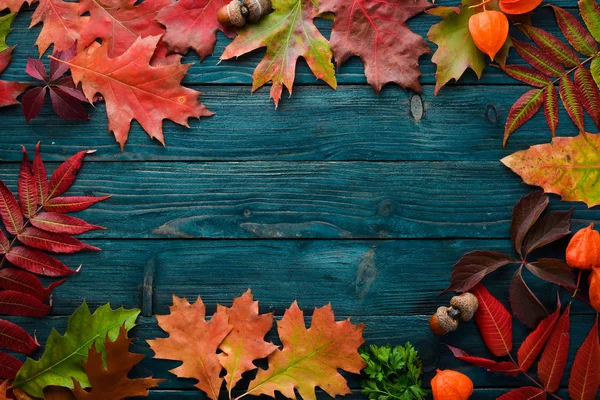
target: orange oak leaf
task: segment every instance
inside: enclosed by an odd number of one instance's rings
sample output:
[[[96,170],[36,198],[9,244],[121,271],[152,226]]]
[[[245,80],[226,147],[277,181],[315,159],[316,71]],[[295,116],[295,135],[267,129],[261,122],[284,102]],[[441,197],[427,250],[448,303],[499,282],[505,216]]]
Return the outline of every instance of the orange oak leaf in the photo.
[[[253,75],[253,92],[272,80],[272,85],[270,93],[277,108],[285,85],[291,96],[297,60],[302,56],[316,77],[323,80],[333,88],[338,87],[332,62],[332,53],[327,40],[321,34],[313,22],[318,13],[318,2],[314,0],[273,0],[272,4],[274,11],[255,24],[248,24],[225,50],[221,58],[225,60],[237,57],[262,47],[267,47],[266,54],[257,67]]]
[[[44,400],[76,400],[71,390],[67,388],[63,387],[48,386],[44,390]],[[14,389],[15,400],[39,400],[39,399],[32,397],[23,391],[19,389]]]
[[[212,54],[216,43],[216,31],[222,31],[227,37],[234,38],[234,32],[220,24],[217,19],[217,11],[229,2],[228,0],[180,0],[175,3],[164,8],[158,13],[156,20],[166,27],[166,33],[163,38],[170,50],[185,55],[190,48],[196,52],[201,60]]]
[[[89,23],[89,17],[78,15],[78,4],[61,0],[41,0],[33,15],[30,27],[43,23],[43,27],[36,42],[40,56],[54,43],[54,52],[68,50],[80,39],[80,33],[84,27]]]
[[[218,400],[220,389],[224,380],[220,375],[222,368],[216,353],[219,345],[231,330],[232,326],[228,324],[227,314],[222,309],[216,312],[208,323],[205,319],[206,312],[204,304],[200,298],[192,305],[186,299],[173,296],[173,304],[170,308],[170,315],[157,316],[158,324],[165,332],[169,333],[169,337],[149,340],[148,344],[155,353],[155,358],[182,361],[182,365],[170,371],[180,378],[192,378],[198,380],[196,387],[204,392],[213,400]]]
[[[117,141],[123,150],[128,135],[132,119],[136,119],[150,136],[165,144],[162,126],[163,119],[168,119],[187,127],[189,117],[209,116],[214,114],[198,101],[199,92],[184,87],[180,84],[190,65],[183,65],[178,61],[167,65],[151,66],[150,61],[160,39],[157,35],[144,38],[138,38],[128,50],[119,57],[111,58],[109,53],[112,46],[110,42],[94,44],[70,61],[62,61],[70,67],[75,85],[81,83],[83,92],[91,103],[98,92],[103,95],[106,105],[110,131],[114,132]]]
[[[419,58],[430,51],[426,41],[419,35],[412,32],[406,25],[406,21],[432,5],[426,0],[389,0],[385,2],[377,2],[366,0],[322,0],[320,12],[335,12],[336,17],[334,21],[330,41],[331,48],[338,66],[342,65],[349,57],[357,54],[363,61],[368,82],[378,93],[386,83],[392,82],[406,88],[421,92],[419,81],[421,73],[419,66]]]
[[[0,0],[0,11],[7,9],[12,13],[16,13],[21,9],[24,4],[26,4],[30,5],[36,2],[38,0]]]
[[[353,373],[359,373],[366,365],[357,350],[364,342],[362,335],[365,325],[354,325],[348,320],[336,322],[330,305],[315,309],[310,329],[306,329],[303,313],[295,301],[278,323],[278,332],[283,346],[283,350],[277,350],[268,357],[269,366],[268,370],[260,369],[248,388],[248,393],[256,396],[263,394],[275,397],[275,390],[291,399],[296,399],[295,389],[304,400],[316,400],[315,389],[317,385],[332,397],[351,393],[346,381],[338,371],[343,370]]]
[[[83,27],[79,44],[80,50],[90,45],[98,38],[109,42],[108,56],[112,58],[122,55],[135,42],[138,37],[159,36],[165,33],[164,27],[154,20],[160,10],[171,4],[173,0],[146,0],[138,4],[137,0],[81,0],[79,4],[79,14],[90,13],[90,22]]]
[[[249,290],[240,297],[234,299],[230,309],[219,305],[218,312],[224,312],[228,317],[228,321],[233,327],[219,347],[224,352],[219,355],[219,360],[227,372],[225,379],[227,387],[230,393],[245,372],[255,369],[254,360],[266,357],[278,348],[274,344],[264,341],[264,337],[273,325],[273,313],[259,315],[258,302],[253,300],[252,292]]]
[[[148,396],[148,390],[165,380],[150,378],[143,378],[129,379],[128,375],[132,368],[146,356],[129,352],[129,347],[133,339],[128,338],[126,328],[122,326],[118,336],[113,342],[107,337],[105,344],[106,354],[106,368],[104,367],[102,353],[96,350],[95,344],[90,348],[87,361],[83,362],[83,366],[91,384],[91,390],[84,390],[78,382],[74,380],[74,387],[73,392],[77,400],[122,400],[129,397],[138,396]]]

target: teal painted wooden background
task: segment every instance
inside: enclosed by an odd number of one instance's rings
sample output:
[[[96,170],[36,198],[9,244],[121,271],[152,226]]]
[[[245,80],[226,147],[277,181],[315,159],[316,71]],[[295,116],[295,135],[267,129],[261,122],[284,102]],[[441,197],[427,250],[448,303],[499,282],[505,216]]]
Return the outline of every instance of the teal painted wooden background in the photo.
[[[489,355],[472,324],[464,324],[460,331],[440,339],[431,334],[426,320],[438,305],[446,304],[449,296],[437,297],[447,285],[451,267],[463,253],[481,248],[510,252],[509,229],[512,206],[531,189],[498,162],[501,157],[532,144],[548,142],[550,136],[542,116],[537,116],[513,136],[506,150],[501,149],[502,126],[511,104],[527,89],[491,67],[479,83],[472,74],[433,97],[434,67],[428,56],[422,59],[424,93],[420,96],[389,85],[379,96],[365,82],[360,61],[355,58],[339,70],[337,92],[316,81],[302,62],[299,67],[293,98],[283,100],[275,111],[265,88],[250,96],[251,74],[262,53],[215,65],[228,40],[220,36],[215,55],[201,64],[191,55],[185,61],[195,63],[184,82],[205,93],[202,101],[217,114],[212,118],[191,122],[191,130],[165,122],[166,149],[151,141],[135,122],[123,154],[108,133],[103,104],[98,106],[88,123],[71,123],[58,119],[47,106],[39,118],[26,125],[19,107],[0,109],[0,178],[15,189],[23,143],[30,149],[40,140],[50,170],[72,153],[84,149],[98,150],[88,158],[71,193],[114,197],[80,214],[82,218],[109,229],[83,235],[87,242],[103,249],[102,253],[84,253],[63,258],[68,265],[83,264],[83,269],[55,292],[51,316],[41,320],[13,317],[44,342],[52,326],[63,332],[67,317],[85,298],[93,308],[104,303],[143,308],[133,350],[149,355],[135,372],[169,379],[150,395],[152,399],[202,399],[191,381],[176,379],[166,371],[178,363],[153,360],[144,339],[162,336],[152,315],[166,313],[172,293],[193,298],[201,294],[211,312],[217,303],[230,304],[231,299],[251,287],[263,310],[280,314],[296,298],[305,310],[331,302],[337,315],[367,324],[365,335],[369,343],[414,343],[421,352],[429,380],[436,368],[453,368],[468,374],[478,387],[474,399],[491,399],[527,381],[493,374],[454,360],[441,343],[451,343],[479,355]],[[27,30],[30,12],[26,10],[17,17],[9,43],[18,45],[4,79],[28,81],[24,71],[27,56],[37,56],[33,44],[39,29]],[[594,321],[589,309],[579,305],[573,309],[572,354]],[[507,286],[512,270],[498,271],[487,284],[507,305]],[[575,227],[600,219],[600,211],[575,204]],[[437,18],[422,15],[409,22],[412,29],[423,36]],[[534,22],[558,35],[550,10],[539,9]],[[554,294],[536,278],[527,279],[548,305]],[[575,130],[562,110],[559,133],[574,134]],[[552,1],[575,12],[576,1]],[[552,209],[566,209],[572,206],[553,199]],[[526,332],[516,323],[518,345]],[[317,22],[328,36],[330,22]],[[357,377],[350,377],[351,387],[358,389]]]

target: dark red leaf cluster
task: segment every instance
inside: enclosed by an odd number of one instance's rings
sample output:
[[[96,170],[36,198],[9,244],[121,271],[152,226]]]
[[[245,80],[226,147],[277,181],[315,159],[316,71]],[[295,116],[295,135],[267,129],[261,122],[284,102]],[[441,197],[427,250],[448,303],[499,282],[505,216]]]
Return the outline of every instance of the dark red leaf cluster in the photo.
[[[4,230],[0,230],[0,315],[10,315],[40,317],[47,315],[51,308],[50,294],[55,288],[63,283],[64,279],[56,281],[45,287],[37,275],[48,277],[65,277],[76,272],[46,252],[61,254],[73,253],[84,250],[100,250],[81,242],[72,236],[74,235],[101,228],[64,213],[82,210],[109,197],[72,197],[62,196],[74,182],[88,151],[81,151],[61,164],[48,179],[38,143],[33,163],[29,161],[25,147],[18,180],[18,200],[4,183],[0,179],[0,217]],[[29,355],[39,348],[38,342],[24,330],[11,322],[0,319],[0,348]],[[20,361],[8,354],[0,351],[0,379],[13,379],[21,365]]]

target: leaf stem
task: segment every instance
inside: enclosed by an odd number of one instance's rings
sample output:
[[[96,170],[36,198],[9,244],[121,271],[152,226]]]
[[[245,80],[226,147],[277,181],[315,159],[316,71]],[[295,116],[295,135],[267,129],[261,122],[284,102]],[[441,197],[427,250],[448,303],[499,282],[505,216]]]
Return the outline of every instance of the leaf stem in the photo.
[[[582,61],[576,66],[567,71],[560,77],[559,77],[552,81],[553,86],[555,84],[561,79],[565,76],[569,75],[577,69],[582,66],[586,64],[595,58],[600,56],[600,52],[599,52],[595,54]]]
[[[533,383],[541,389],[543,389],[545,393],[556,399],[560,400],[564,400],[562,398],[550,392],[547,392],[543,385],[540,383],[526,372],[520,369],[519,368],[520,373],[521,373]],[[513,363],[514,364],[518,366],[519,365],[511,354],[509,353],[508,355],[510,359]]]

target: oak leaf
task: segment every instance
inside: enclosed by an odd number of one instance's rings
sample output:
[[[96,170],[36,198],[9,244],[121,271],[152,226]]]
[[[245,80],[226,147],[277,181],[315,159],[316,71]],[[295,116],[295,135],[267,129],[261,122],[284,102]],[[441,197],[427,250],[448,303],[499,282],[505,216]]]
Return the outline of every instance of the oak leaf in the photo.
[[[0,107],[3,107],[11,105],[18,104],[17,97],[27,89],[30,85],[22,83],[7,81],[0,80]],[[11,58],[12,48],[8,48],[1,52],[0,53],[0,75],[10,62]]]
[[[209,321],[205,321],[206,309],[204,304],[200,298],[192,305],[184,297],[183,299],[173,296],[173,304],[170,308],[170,315],[157,316],[158,325],[169,334],[169,338],[160,338],[147,341],[155,354],[155,358],[182,361],[182,365],[170,371],[178,377],[195,379],[199,382],[195,386],[206,393],[213,400],[218,400],[220,389],[224,380],[220,375],[222,369],[217,352],[218,347],[233,327],[228,322],[227,314],[224,309],[217,311]]]
[[[420,92],[419,78],[421,74],[419,66],[419,58],[429,52],[429,47],[421,36],[412,32],[406,25],[406,21],[432,5],[426,0],[394,0],[382,3],[363,0],[321,0],[320,12],[331,12],[336,14],[331,34],[330,43],[338,68],[351,56],[359,56],[363,62],[368,83],[378,92],[388,83],[392,82],[404,87]]]
[[[68,50],[78,42],[81,38],[80,33],[90,22],[89,16],[82,16],[78,14],[79,4],[74,2],[68,2],[61,0],[40,0],[39,4],[32,16],[30,28],[43,22],[42,29],[36,41],[39,55],[43,55],[50,46],[54,44],[54,52],[63,51]]]
[[[318,14],[318,1],[312,0],[272,0],[274,11],[255,24],[250,24],[243,28],[235,39],[225,50],[221,58],[225,60],[237,57],[262,47],[267,47],[266,54],[257,67],[253,75],[253,92],[272,80],[271,95],[277,108],[284,85],[291,95],[295,74],[296,65],[298,58],[303,57],[316,77],[323,80],[333,88],[338,87],[332,62],[332,52],[327,41],[318,30],[313,21]]]
[[[0,0],[0,11],[7,9],[12,13],[17,13],[21,9],[24,4],[26,4],[30,5],[37,1],[38,0]]]
[[[70,67],[75,85],[81,83],[83,91],[88,100],[92,102],[97,93],[102,94],[106,103],[110,131],[114,132],[117,141],[123,150],[128,135],[132,119],[137,120],[150,136],[158,140],[164,145],[162,121],[168,119],[187,127],[189,118],[213,115],[198,100],[200,93],[179,85],[190,65],[182,65],[178,62],[161,66],[151,66],[150,61],[160,40],[160,36],[150,36],[145,38],[138,38],[125,53],[115,58],[109,56],[114,47],[109,40],[101,45],[95,43],[70,61],[63,61]]]

